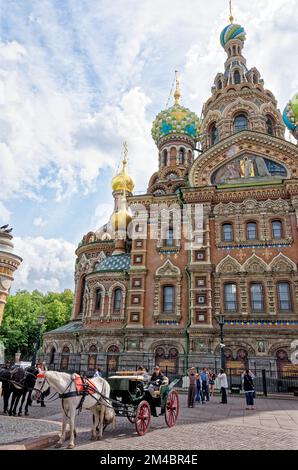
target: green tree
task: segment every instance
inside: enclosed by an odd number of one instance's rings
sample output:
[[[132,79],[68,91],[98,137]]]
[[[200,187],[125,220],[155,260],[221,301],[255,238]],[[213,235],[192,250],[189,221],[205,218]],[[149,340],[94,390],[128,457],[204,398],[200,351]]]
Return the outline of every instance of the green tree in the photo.
[[[19,349],[24,357],[30,357],[33,353],[38,332],[37,318],[41,315],[45,316],[43,327],[43,332],[50,331],[65,324],[70,320],[73,300],[73,293],[69,289],[61,293],[52,293],[44,294],[36,290],[31,293],[27,291],[19,291],[14,295],[9,296],[5,308],[3,321],[0,330],[0,338],[5,345],[7,354],[13,356]]]

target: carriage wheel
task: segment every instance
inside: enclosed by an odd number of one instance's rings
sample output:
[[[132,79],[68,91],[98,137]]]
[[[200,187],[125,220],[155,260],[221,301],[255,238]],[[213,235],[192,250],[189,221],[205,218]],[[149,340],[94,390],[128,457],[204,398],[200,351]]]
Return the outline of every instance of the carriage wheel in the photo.
[[[169,393],[166,404],[165,416],[165,420],[168,427],[172,427],[175,425],[178,418],[179,412],[179,398],[178,393],[174,390],[173,390]]]
[[[138,406],[136,412],[135,424],[137,433],[141,436],[145,434],[148,431],[150,423],[151,418],[151,414],[150,407],[147,401],[141,401]]]

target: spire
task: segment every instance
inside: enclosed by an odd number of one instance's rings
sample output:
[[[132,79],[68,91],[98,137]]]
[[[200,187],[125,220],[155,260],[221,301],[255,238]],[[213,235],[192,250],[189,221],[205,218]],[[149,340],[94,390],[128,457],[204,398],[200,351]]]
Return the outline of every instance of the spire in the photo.
[[[230,15],[229,19],[231,24],[235,23],[234,22],[234,18],[232,8],[232,0],[229,0],[230,14]]]
[[[174,93],[175,103],[176,105],[180,104],[179,102],[181,97],[180,86],[179,77],[179,73],[176,69],[175,74],[176,88]]]

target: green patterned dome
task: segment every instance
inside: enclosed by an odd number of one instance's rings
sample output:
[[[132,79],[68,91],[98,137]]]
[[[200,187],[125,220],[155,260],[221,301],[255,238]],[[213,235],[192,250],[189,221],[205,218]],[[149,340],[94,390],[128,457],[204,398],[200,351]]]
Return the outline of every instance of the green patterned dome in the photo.
[[[288,128],[291,131],[296,135],[298,135],[298,93],[296,93],[292,99],[287,105],[284,111],[283,115],[283,119],[285,124]]]
[[[164,137],[170,135],[176,136],[178,135],[190,137],[195,141],[197,141],[200,135],[201,123],[197,115],[193,112],[177,103],[175,103],[172,107],[160,112],[153,123],[152,132],[152,136],[156,144]]]

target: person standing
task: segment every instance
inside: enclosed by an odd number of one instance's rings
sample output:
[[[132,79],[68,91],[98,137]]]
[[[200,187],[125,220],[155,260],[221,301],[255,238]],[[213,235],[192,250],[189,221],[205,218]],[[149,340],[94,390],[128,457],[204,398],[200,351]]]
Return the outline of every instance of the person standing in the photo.
[[[242,374],[242,378],[243,388],[245,393],[246,399],[246,409],[249,410],[253,410],[255,409],[254,405],[255,389],[254,385],[253,380],[255,377],[253,373],[249,370],[248,369]]]
[[[198,372],[196,375],[196,398],[195,400],[200,403],[201,401],[202,405],[204,403],[202,393],[202,389],[201,374]]]
[[[93,377],[102,377],[102,373],[100,368],[98,367]]]
[[[38,374],[41,374],[45,372],[46,370],[46,365],[45,363],[40,361],[41,362],[37,362],[36,367],[37,371],[38,369]],[[46,407],[44,400],[45,398],[45,394],[43,391],[40,395],[40,399],[36,401],[36,402],[41,404],[41,407]]]
[[[205,402],[209,402],[209,397],[208,380],[208,373],[206,368],[203,368],[202,375],[201,373],[202,385],[202,393],[203,399]]]
[[[219,372],[217,379],[218,378],[219,387],[221,391],[221,402],[219,403],[226,404],[227,404],[227,394],[228,384],[227,377],[223,369],[220,369]]]
[[[195,368],[193,367],[189,369],[188,374],[189,379],[188,398],[188,408],[194,407],[194,401],[196,393],[196,381]]]
[[[215,382],[216,376],[213,369],[212,368],[209,372],[209,392],[211,396],[212,398],[214,394]]]

